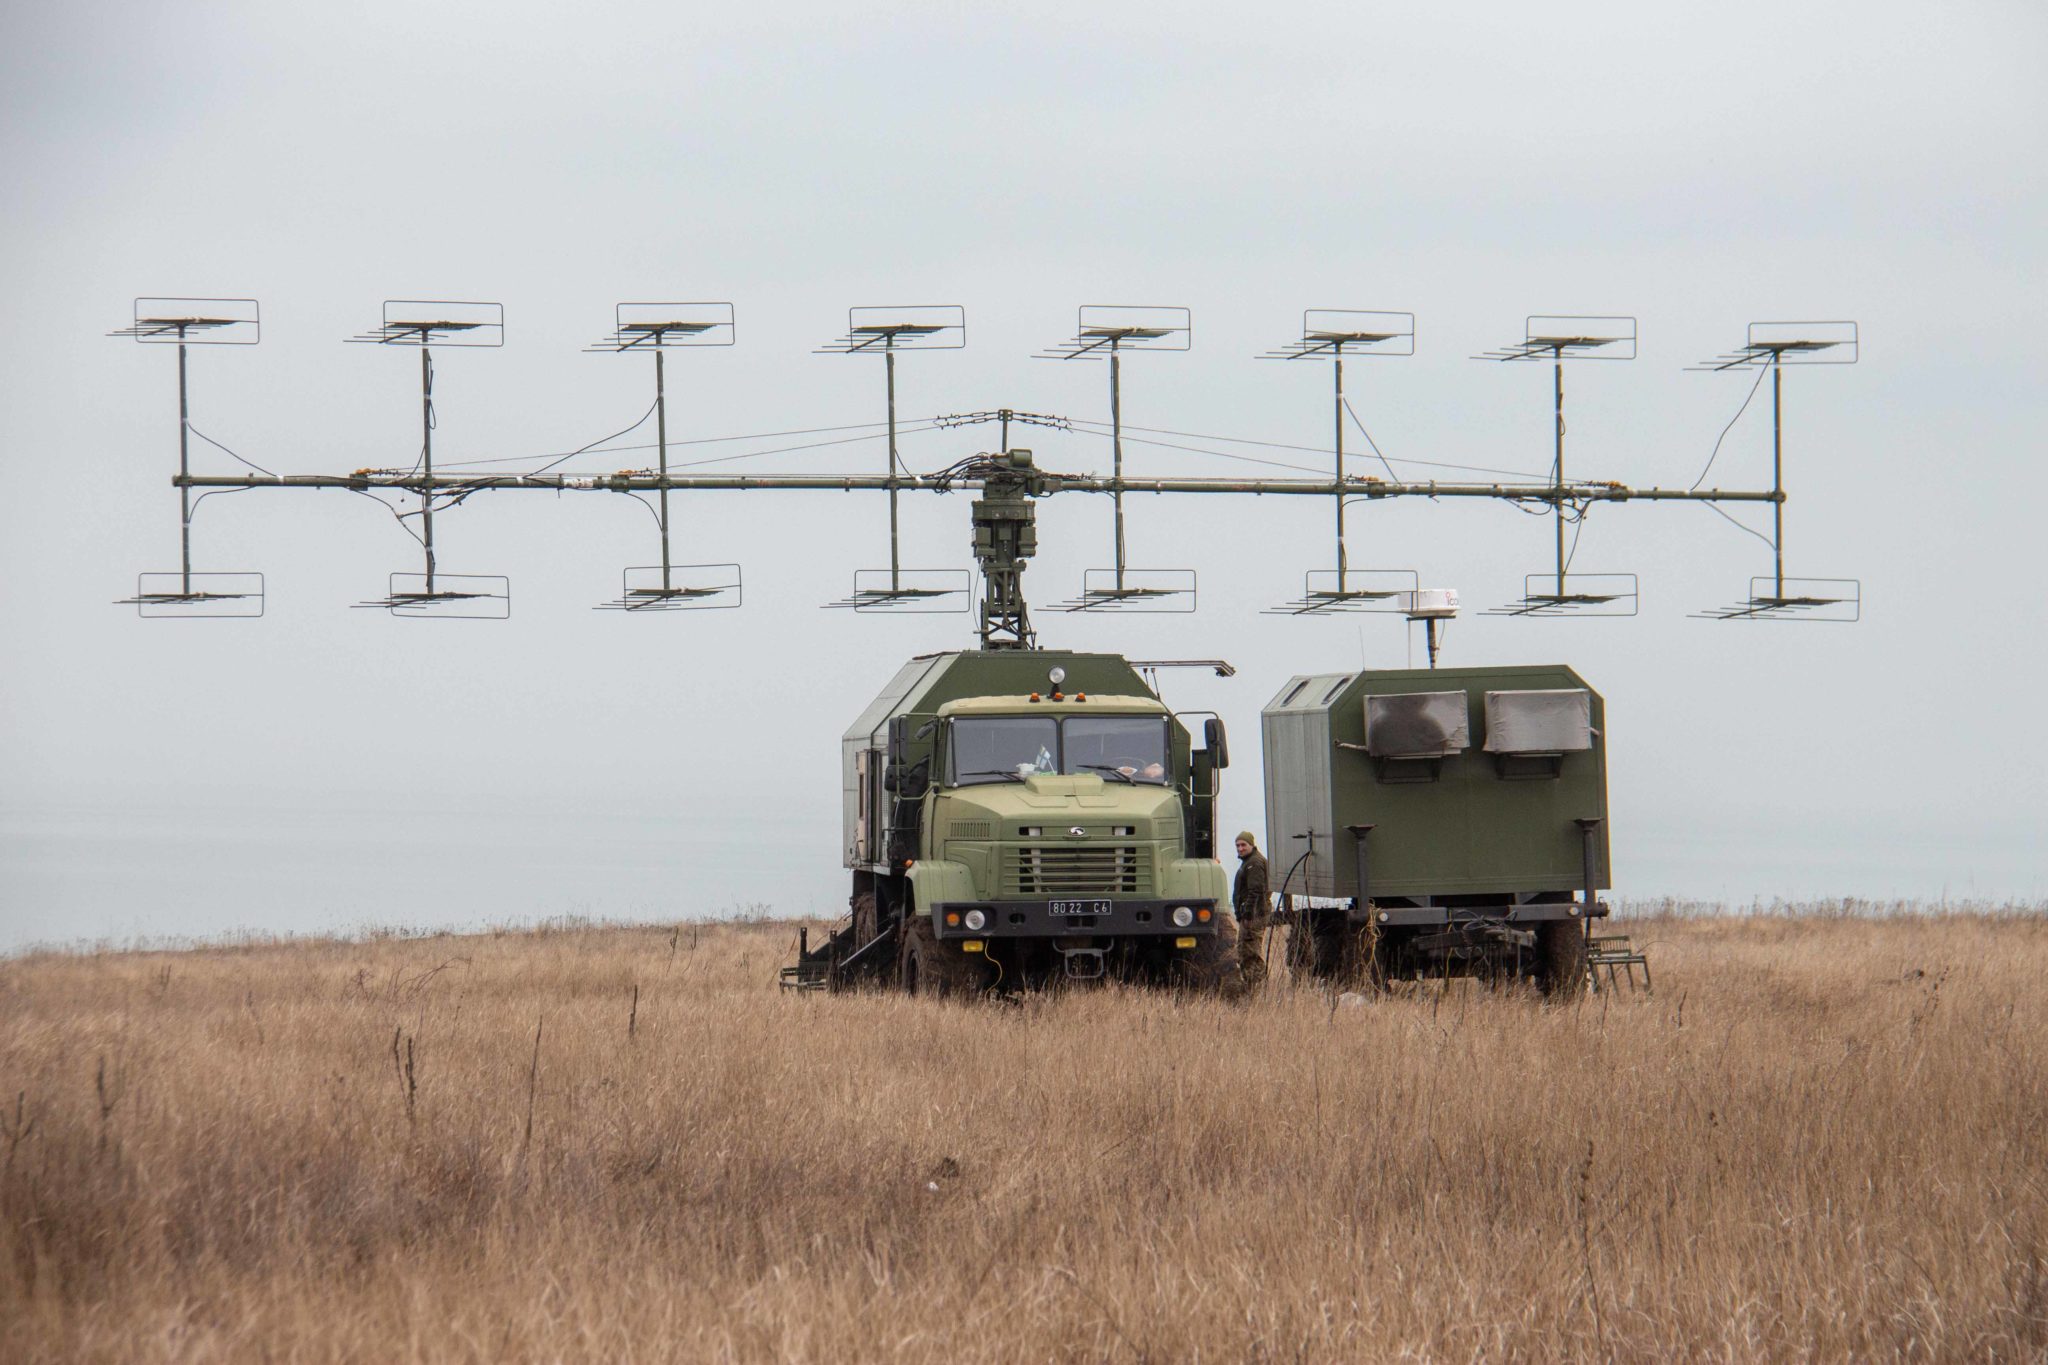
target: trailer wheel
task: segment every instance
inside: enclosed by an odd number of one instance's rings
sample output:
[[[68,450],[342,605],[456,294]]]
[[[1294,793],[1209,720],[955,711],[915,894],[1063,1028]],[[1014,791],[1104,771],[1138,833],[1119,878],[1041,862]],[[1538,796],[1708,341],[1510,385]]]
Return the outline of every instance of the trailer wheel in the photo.
[[[1350,929],[1342,912],[1317,911],[1303,913],[1297,920],[1290,934],[1288,954],[1289,967],[1297,978],[1305,976],[1326,982],[1349,980],[1358,974],[1360,953],[1359,933]]]
[[[906,910],[903,943],[899,958],[899,982],[905,994],[938,998],[966,997],[980,994],[984,987],[983,974],[979,964],[958,951],[946,947],[938,941],[929,917]]]
[[[1586,932],[1583,922],[1575,919],[1543,922],[1536,929],[1540,987],[1545,995],[1564,1000],[1577,998],[1584,993],[1588,982]]]

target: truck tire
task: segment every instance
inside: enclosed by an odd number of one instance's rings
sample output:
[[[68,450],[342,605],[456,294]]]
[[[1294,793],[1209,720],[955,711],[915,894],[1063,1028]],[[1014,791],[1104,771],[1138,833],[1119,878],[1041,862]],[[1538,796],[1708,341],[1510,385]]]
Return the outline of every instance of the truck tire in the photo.
[[[1536,930],[1540,988],[1545,995],[1558,1000],[1575,999],[1583,994],[1588,984],[1588,970],[1585,926],[1581,921],[1573,919],[1540,923]]]
[[[1231,1000],[1242,996],[1250,989],[1243,975],[1239,946],[1239,929],[1233,916],[1226,914],[1218,917],[1216,934],[1198,941],[1197,947],[1185,956],[1176,959],[1180,985]]]
[[[908,912],[907,907],[899,960],[899,983],[905,994],[938,998],[966,998],[980,994],[984,988],[984,975],[980,962],[940,943],[936,936],[929,916]]]

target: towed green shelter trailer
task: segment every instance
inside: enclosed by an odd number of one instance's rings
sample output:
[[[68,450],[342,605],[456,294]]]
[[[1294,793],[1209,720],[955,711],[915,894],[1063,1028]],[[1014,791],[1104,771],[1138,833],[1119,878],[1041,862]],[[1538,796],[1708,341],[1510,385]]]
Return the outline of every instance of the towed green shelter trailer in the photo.
[[[1588,921],[1608,913],[1597,892],[1610,886],[1604,701],[1572,669],[1557,665],[1359,672],[1292,677],[1262,713],[1268,850],[1296,925],[1289,952],[1292,963],[1326,979],[1357,976],[1376,983],[1421,976],[1532,977],[1549,992],[1574,995],[1585,986]]]

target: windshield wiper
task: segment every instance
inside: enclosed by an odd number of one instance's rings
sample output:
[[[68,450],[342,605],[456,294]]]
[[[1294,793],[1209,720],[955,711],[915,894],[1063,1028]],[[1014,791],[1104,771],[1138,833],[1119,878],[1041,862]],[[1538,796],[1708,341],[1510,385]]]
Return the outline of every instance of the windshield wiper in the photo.
[[[1002,777],[1015,782],[1024,782],[1025,778],[1012,769],[996,769],[975,771],[959,774],[963,777],[990,776]]]
[[[1112,765],[1096,764],[1081,764],[1080,766],[1086,769],[1112,774],[1129,784],[1136,785],[1136,779],[1129,773],[1118,767]]]

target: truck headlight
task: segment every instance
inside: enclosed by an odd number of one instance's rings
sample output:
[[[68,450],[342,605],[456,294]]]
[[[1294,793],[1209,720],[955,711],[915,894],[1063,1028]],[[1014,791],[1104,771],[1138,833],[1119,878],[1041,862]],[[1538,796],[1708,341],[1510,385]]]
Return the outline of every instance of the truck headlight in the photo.
[[[964,914],[964,926],[971,931],[981,931],[988,921],[985,912],[980,909],[971,909]]]
[[[1181,906],[1173,909],[1171,913],[1172,922],[1174,926],[1184,928],[1192,924],[1194,917],[1194,912],[1190,907]]]

